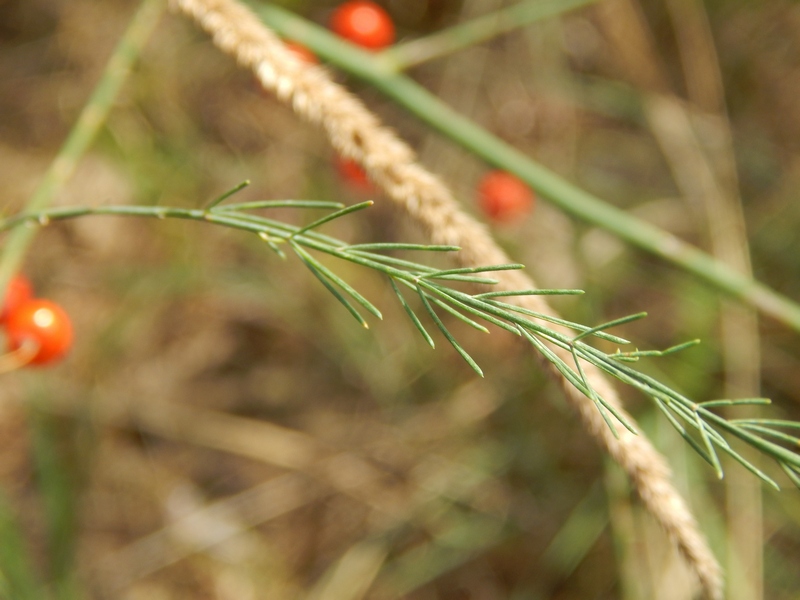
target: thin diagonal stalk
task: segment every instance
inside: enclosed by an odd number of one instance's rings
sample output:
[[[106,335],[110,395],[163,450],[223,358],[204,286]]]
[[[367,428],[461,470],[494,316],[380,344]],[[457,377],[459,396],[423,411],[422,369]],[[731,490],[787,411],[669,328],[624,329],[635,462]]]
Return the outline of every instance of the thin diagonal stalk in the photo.
[[[91,144],[104,122],[122,85],[163,12],[165,2],[161,0],[143,0],[126,31],[110,58],[99,81],[69,134],[26,206],[27,211],[37,211],[49,206],[58,191],[71,176],[78,162]],[[25,254],[35,235],[36,229],[22,227],[13,231],[4,244],[0,256],[0,297],[4,297],[8,281],[19,270]]]

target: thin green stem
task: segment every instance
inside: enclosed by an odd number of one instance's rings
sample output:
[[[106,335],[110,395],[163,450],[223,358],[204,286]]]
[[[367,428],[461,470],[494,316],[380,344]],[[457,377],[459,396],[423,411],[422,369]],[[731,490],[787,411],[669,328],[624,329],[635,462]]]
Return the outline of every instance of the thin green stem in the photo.
[[[126,31],[112,54],[99,81],[61,148],[25,207],[26,212],[34,212],[45,208],[51,204],[57,192],[70,177],[79,161],[94,139],[104,122],[122,85],[164,10],[164,0],[143,0]],[[33,239],[37,229],[27,228],[18,228],[11,233],[3,246],[0,262],[0,297],[4,297],[8,281],[19,270],[25,254]]]
[[[380,53],[379,58],[390,71],[401,72],[419,64],[448,55],[541,20],[594,3],[598,0],[526,0],[516,4],[450,27],[422,38],[400,43]]]
[[[672,234],[624,211],[577,187],[450,108],[429,92],[405,76],[395,73],[388,61],[343,42],[327,31],[286,10],[269,3],[258,3],[248,0],[265,23],[280,34],[302,43],[330,62],[374,86],[431,127],[493,165],[515,174],[533,188],[541,196],[572,215],[614,234],[631,244],[695,275],[707,283],[800,332],[800,304],[776,292],[767,286],[731,268]]]

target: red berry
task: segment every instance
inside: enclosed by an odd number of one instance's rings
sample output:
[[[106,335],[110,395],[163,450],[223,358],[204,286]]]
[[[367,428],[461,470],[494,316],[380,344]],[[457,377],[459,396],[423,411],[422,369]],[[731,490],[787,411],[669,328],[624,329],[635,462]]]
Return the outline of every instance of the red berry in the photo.
[[[365,192],[374,191],[374,186],[369,180],[367,174],[360,165],[353,160],[337,156],[335,160],[335,165],[338,172],[342,179],[352,186]]]
[[[507,222],[519,219],[528,213],[532,208],[534,201],[534,194],[526,184],[514,176],[504,171],[491,171],[483,177],[478,186],[478,203],[481,209],[490,219],[501,222]]]
[[[17,274],[11,278],[8,284],[4,301],[0,313],[0,322],[5,322],[9,314],[13,312],[22,304],[33,298],[33,290],[31,282],[23,274]]]
[[[296,42],[286,42],[285,44],[288,50],[290,50],[300,60],[309,64],[317,64],[319,61],[314,53],[306,47]]]
[[[374,50],[381,49],[391,45],[395,39],[395,29],[390,16],[379,6],[373,2],[361,0],[353,0],[340,5],[333,13],[330,20],[330,27],[333,32],[357,45]]]
[[[67,313],[57,304],[48,300],[38,299],[32,299],[18,306],[16,310],[9,314],[6,325],[10,350],[17,350],[27,341],[38,345],[36,352],[27,364],[41,365],[58,360],[64,356],[72,346],[73,338],[73,329]]]

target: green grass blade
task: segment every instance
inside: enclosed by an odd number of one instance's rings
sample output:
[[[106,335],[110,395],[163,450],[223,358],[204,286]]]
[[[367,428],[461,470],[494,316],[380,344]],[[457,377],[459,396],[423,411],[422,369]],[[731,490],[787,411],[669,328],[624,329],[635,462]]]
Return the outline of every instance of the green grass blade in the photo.
[[[53,417],[32,407],[28,412],[38,489],[43,503],[47,526],[49,579],[52,583],[54,588],[67,590],[75,585],[73,578],[73,567],[77,537],[75,477],[62,457],[62,450],[56,440],[57,430]]]
[[[0,490],[0,547],[0,589],[1,597],[10,600],[41,600],[47,596],[41,584],[42,578],[35,570],[22,531],[15,515],[4,493]]]

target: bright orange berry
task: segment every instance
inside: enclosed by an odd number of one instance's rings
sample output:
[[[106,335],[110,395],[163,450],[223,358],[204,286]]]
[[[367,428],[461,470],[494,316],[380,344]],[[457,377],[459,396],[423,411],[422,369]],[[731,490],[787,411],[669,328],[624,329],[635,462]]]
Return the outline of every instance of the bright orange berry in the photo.
[[[508,222],[520,219],[532,210],[535,198],[530,188],[521,180],[507,172],[496,170],[486,174],[478,185],[478,204],[484,214],[492,220],[500,222]]]
[[[362,0],[353,0],[340,5],[333,13],[330,20],[330,28],[333,32],[359,46],[373,50],[378,50],[391,45],[395,39],[395,29],[391,18],[386,11],[373,2]]]

